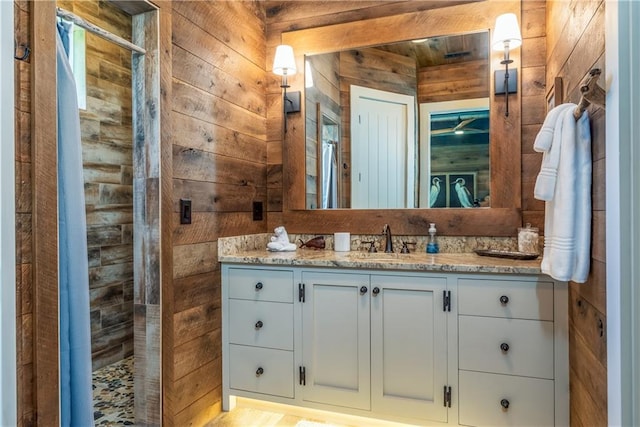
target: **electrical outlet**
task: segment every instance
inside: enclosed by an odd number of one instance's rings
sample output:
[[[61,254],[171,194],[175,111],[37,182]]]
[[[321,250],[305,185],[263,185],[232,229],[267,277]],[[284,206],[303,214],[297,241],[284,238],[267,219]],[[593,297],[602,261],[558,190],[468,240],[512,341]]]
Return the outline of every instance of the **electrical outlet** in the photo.
[[[259,201],[254,201],[253,204],[253,210],[252,208],[253,216],[253,220],[256,221],[262,221],[263,219],[263,202]]]
[[[180,224],[191,224],[192,209],[191,208],[191,200],[185,199],[180,199]]]

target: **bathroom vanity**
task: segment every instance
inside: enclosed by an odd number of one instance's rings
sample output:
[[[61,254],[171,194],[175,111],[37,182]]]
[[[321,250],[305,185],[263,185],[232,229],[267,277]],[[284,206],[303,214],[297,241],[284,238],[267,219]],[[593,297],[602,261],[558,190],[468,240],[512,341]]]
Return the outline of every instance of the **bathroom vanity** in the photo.
[[[540,274],[539,261],[519,261],[480,257],[475,254],[381,254],[301,250],[289,253],[269,253],[261,249],[218,254],[222,265],[223,410],[233,407],[233,395],[420,425],[537,425],[569,425],[567,285]]]

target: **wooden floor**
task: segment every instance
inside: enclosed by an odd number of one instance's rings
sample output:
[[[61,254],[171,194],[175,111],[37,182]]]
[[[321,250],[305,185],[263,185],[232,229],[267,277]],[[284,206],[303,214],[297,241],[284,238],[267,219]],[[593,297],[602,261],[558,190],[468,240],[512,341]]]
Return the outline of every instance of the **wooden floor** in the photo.
[[[301,427],[346,427],[347,425],[343,424],[325,423],[323,420],[304,418],[279,412],[268,411],[260,409],[239,407],[230,412],[224,412],[220,415],[211,423],[206,426],[211,427]]]
[[[215,419],[205,427],[326,427],[414,427],[410,425],[348,415],[305,408],[282,405],[248,399],[238,398],[236,408],[229,412],[223,412]]]

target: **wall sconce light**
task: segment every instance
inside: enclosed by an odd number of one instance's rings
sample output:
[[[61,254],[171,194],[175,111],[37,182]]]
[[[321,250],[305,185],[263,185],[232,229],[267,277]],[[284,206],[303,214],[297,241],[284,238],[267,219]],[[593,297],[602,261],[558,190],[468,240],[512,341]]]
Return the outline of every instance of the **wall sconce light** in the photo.
[[[283,87],[284,129],[286,133],[287,129],[286,122],[287,114],[300,111],[300,103],[301,95],[300,91],[287,93],[287,88],[291,87],[288,83],[288,76],[295,74],[297,71],[294,54],[292,47],[288,45],[277,45],[273,66],[273,73],[282,77],[281,89]]]
[[[492,45],[493,49],[499,51],[504,49],[504,59],[500,62],[505,65],[505,70],[495,70],[495,79],[494,83],[495,89],[495,94],[505,94],[505,103],[506,105],[505,116],[509,117],[508,100],[508,93],[517,93],[517,69],[513,69],[510,74],[508,65],[514,61],[509,58],[509,51],[522,45],[522,38],[516,15],[512,13],[507,13],[497,17],[493,36]]]

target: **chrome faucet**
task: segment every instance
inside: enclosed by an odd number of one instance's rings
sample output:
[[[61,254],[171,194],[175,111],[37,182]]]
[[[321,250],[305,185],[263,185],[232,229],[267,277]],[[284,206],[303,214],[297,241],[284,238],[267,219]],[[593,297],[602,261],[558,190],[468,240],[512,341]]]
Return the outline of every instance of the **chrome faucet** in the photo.
[[[385,224],[383,228],[382,232],[386,237],[385,249],[384,253],[392,253],[394,252],[393,247],[392,235],[390,227],[388,224]]]

